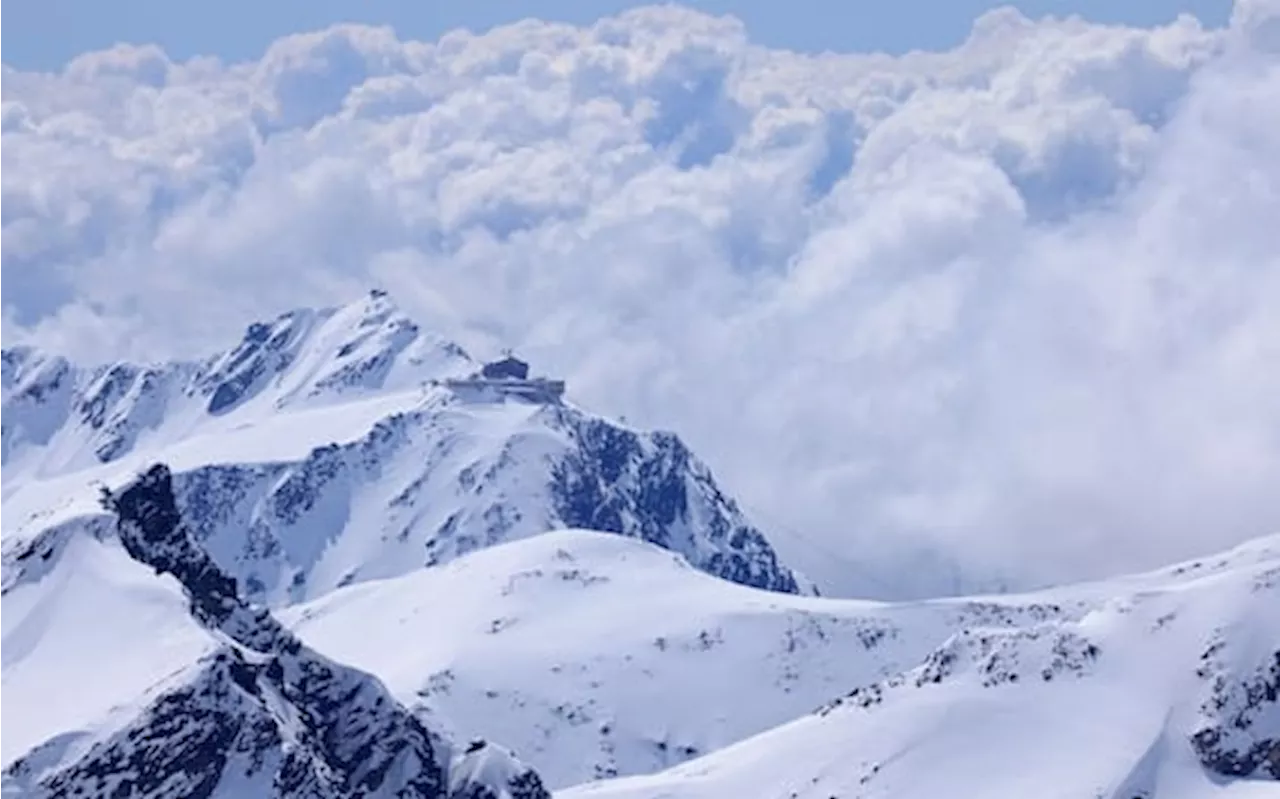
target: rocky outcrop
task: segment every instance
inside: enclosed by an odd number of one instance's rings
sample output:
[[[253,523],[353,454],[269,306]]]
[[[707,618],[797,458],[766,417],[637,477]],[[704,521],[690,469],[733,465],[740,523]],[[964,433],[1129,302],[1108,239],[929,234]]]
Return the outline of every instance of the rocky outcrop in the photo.
[[[113,796],[126,787],[131,797],[227,797],[249,795],[287,798],[368,797],[511,797],[515,799],[550,799],[536,774],[506,755],[499,783],[478,782],[460,775],[470,774],[465,754],[452,772],[450,747],[393,698],[375,677],[332,661],[304,645],[264,608],[252,606],[239,596],[236,581],[221,570],[189,534],[176,505],[169,468],[157,464],[117,494],[105,494],[104,502],[118,518],[118,536],[131,557],[181,582],[195,620],[227,643],[188,670],[156,688],[138,712],[60,758],[41,748],[6,769],[5,796]]]
[[[1204,768],[1223,776],[1280,779],[1280,649],[1271,652],[1251,671],[1241,672],[1231,668],[1227,656],[1227,642],[1219,637],[1202,654],[1198,675],[1206,682],[1205,696],[1200,705],[1200,723],[1190,738]]]
[[[565,432],[573,445],[552,469],[551,493],[557,516],[564,525],[628,535],[679,553],[697,568],[736,583],[784,593],[800,593],[803,588],[793,572],[783,565],[765,536],[747,521],[735,502],[720,491],[709,470],[673,433],[641,433],[566,409],[548,409],[552,426]]]

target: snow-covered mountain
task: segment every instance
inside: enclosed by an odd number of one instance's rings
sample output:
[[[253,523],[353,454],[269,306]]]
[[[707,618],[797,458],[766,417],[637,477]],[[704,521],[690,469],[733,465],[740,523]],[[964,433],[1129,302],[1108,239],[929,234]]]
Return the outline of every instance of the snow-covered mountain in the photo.
[[[1280,536],[1154,573],[1027,594],[891,603],[813,597],[675,435],[635,431],[559,401],[533,402],[459,390],[448,381],[480,368],[462,349],[424,332],[377,292],[342,310],[294,312],[250,329],[239,346],[203,362],[84,369],[25,348],[4,351],[3,663],[4,725],[0,754],[5,796],[105,796],[128,782],[139,796],[447,796],[474,799],[577,797],[1065,797],[1208,799],[1280,795]]]
[[[978,624],[957,630],[915,665],[883,679],[867,682],[803,718],[663,773],[582,786],[561,794],[568,799],[701,799],[726,796],[845,797],[1100,797],[1104,799],[1190,799],[1194,797],[1276,797],[1280,788],[1280,537],[1271,537],[1209,562],[1198,562],[1110,586],[1113,596],[1103,600],[1098,586],[1049,592],[1041,598],[1059,607],[1070,597],[1088,597],[1087,610],[1029,624]]]
[[[191,538],[177,510],[168,468],[156,465],[110,501],[125,550],[134,560],[176,580],[188,600],[193,627],[209,636],[210,653],[149,689],[137,704],[90,731],[70,731],[54,737],[4,768],[5,796],[57,797],[68,796],[197,797],[204,799],[263,796],[309,799],[374,796],[438,799],[550,799],[537,774],[487,742],[472,744],[455,762],[448,742],[392,697],[374,676],[337,664],[304,645],[264,608],[251,606],[239,596],[236,585]]]
[[[480,367],[460,347],[424,332],[379,291],[344,309],[291,312],[268,324],[252,324],[238,346],[202,362],[77,368],[64,359],[22,349],[4,351],[4,590],[44,574],[74,536],[110,536],[111,524],[94,503],[95,485],[121,485],[146,463],[161,459],[175,470],[179,501],[197,537],[250,597],[278,605],[320,596],[335,587],[443,563],[476,549],[558,528],[583,527],[634,536],[680,553],[701,569],[740,583],[788,593],[810,589],[781,562],[765,537],[718,488],[707,468],[673,434],[635,431],[566,404],[487,399],[451,389],[441,381],[467,375]]]

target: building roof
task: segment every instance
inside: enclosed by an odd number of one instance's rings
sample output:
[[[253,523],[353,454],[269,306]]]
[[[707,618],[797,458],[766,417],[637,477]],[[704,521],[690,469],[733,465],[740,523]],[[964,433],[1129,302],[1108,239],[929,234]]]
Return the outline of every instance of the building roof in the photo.
[[[482,370],[483,376],[490,379],[511,378],[522,380],[527,379],[530,366],[525,362],[512,356],[508,356],[503,359],[485,364]]]

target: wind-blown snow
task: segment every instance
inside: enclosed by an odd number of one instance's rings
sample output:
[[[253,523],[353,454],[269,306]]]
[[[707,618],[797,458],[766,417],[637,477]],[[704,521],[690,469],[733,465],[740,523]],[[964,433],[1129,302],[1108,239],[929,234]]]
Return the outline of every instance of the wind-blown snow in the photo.
[[[293,307],[342,304],[376,283],[394,289],[428,327],[483,354],[510,344],[569,381],[578,400],[604,413],[679,430],[734,490],[810,543],[783,553],[838,593],[878,584],[885,595],[934,594],[999,583],[1022,586],[1142,568],[1212,550],[1280,527],[1276,348],[1280,274],[1273,220],[1280,217],[1280,81],[1274,0],[1247,0],[1227,30],[1204,30],[1189,16],[1157,29],[1106,28],[1071,19],[1031,21],[1006,8],[979,18],[967,43],[948,53],[803,55],[757,48],[739,23],[672,7],[641,9],[583,28],[528,22],[476,36],[457,31],[431,43],[398,40],[390,30],[343,26],[278,40],[255,63],[173,62],[153,46],[85,54],[58,74],[3,73],[5,343],[22,336],[81,361],[191,357],[213,350],[243,325]],[[846,582],[844,561],[859,563],[869,579]]]

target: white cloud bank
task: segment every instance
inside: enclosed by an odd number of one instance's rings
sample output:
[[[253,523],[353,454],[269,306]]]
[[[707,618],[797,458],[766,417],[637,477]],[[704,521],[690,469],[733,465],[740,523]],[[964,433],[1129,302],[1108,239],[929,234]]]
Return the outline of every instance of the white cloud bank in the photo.
[[[772,530],[792,559],[837,592],[934,593],[1001,580],[1016,586],[1156,565],[1280,528],[1280,11],[1274,1],[1239,4],[1230,30],[1206,31],[1190,18],[1153,30],[1093,26],[1077,20],[1030,21],[1007,9],[983,16],[966,45],[945,54],[808,56],[756,48],[738,22],[668,7],[640,10],[584,28],[528,22],[478,36],[455,32],[434,43],[400,41],[388,30],[345,26],[277,41],[258,63],[172,62],[157,48],[123,47],[82,56],[59,75],[3,72],[3,270],[6,344],[24,336],[88,360],[189,354],[227,345],[245,322],[300,305],[339,302],[379,283],[431,325],[482,352],[511,343],[569,383],[585,405],[682,433]]]

